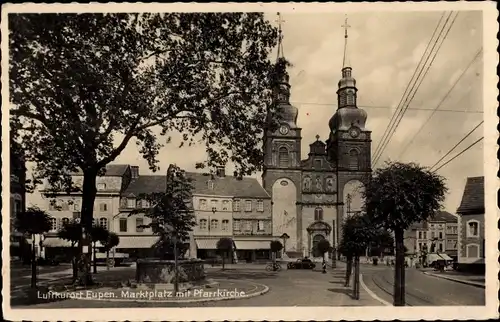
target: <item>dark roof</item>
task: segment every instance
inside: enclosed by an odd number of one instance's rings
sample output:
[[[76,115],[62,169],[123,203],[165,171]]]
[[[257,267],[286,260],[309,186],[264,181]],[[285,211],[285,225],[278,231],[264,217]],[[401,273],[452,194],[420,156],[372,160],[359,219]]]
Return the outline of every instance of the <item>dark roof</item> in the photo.
[[[104,175],[105,176],[118,176],[120,177],[124,175],[129,165],[119,164],[111,164],[106,166],[106,171]],[[83,173],[80,169],[76,172],[72,173],[72,175],[83,175]]]
[[[133,196],[137,197],[141,194],[144,194],[156,192],[162,192],[166,190],[166,175],[142,175],[137,178],[132,180],[129,184],[123,193],[124,196]]]
[[[460,206],[457,210],[457,213],[462,214],[475,214],[484,213],[485,209],[484,196],[485,192],[484,187],[484,177],[468,177],[467,180],[464,191]]]
[[[457,217],[450,213],[445,211],[438,211],[434,216],[428,219],[429,222],[438,221],[442,221],[450,223],[457,223],[458,221]]]
[[[271,198],[255,178],[244,178],[240,180],[233,176],[217,177],[212,178],[210,175],[205,175],[201,173],[187,172],[186,175],[193,180],[194,189],[193,193],[210,195],[243,197],[256,198]],[[144,193],[159,192],[166,190],[166,175],[142,175],[132,181],[123,193],[124,196],[132,195],[137,196]],[[213,189],[210,189],[208,183],[211,179],[214,182]]]
[[[270,198],[269,194],[266,191],[255,178],[245,177],[239,179],[233,176],[214,177],[200,173],[188,172],[187,176],[193,179],[194,193],[200,194],[213,195],[227,196],[257,198]],[[214,183],[213,190],[209,187],[208,183],[211,179]]]

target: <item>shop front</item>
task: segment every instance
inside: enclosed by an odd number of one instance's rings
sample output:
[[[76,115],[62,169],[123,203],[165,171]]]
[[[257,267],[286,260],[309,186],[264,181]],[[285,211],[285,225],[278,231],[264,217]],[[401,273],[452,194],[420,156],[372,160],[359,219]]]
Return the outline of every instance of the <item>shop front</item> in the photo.
[[[236,254],[239,261],[250,262],[263,261],[267,261],[273,258],[270,249],[270,240],[241,240],[235,239]]]

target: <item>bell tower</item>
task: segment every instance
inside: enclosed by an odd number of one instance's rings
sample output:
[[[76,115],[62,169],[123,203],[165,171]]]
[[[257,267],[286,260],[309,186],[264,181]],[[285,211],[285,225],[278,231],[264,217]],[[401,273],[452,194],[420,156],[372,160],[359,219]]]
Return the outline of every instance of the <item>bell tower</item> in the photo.
[[[371,173],[371,131],[367,130],[365,126],[367,118],[367,113],[362,109],[358,108],[357,103],[358,90],[351,65],[348,59],[348,30],[349,26],[346,17],[344,27],[344,52],[341,73],[341,78],[338,83],[337,95],[338,105],[338,109],[331,118],[329,122],[330,133],[327,142],[326,140],[328,158],[330,162],[336,165],[337,177],[337,213],[342,217],[345,213],[344,205],[347,201],[344,195],[344,189],[348,183],[358,182],[361,185],[366,182]],[[340,237],[340,225],[337,225],[338,233]],[[339,223],[343,223],[343,217],[339,219]]]
[[[298,109],[290,103],[290,88],[289,75],[286,69],[288,64],[283,54],[283,38],[281,26],[283,21],[278,12],[278,47],[273,88],[273,101],[276,112],[268,115],[278,127],[266,131],[263,138],[264,160],[262,179],[263,186],[272,197],[272,224],[273,236],[278,238],[285,234],[289,236],[286,247],[287,251],[295,251],[300,249],[300,227],[301,223],[300,206],[297,201],[301,200],[301,128],[297,126]]]

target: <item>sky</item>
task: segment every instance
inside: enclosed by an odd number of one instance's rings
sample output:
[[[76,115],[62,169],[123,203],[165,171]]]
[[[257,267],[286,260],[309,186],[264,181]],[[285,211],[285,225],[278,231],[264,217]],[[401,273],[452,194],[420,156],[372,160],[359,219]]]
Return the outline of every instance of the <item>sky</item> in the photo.
[[[429,71],[377,165],[381,165],[387,160],[419,163],[424,166],[431,166],[459,141],[483,119],[482,73],[483,63],[481,58],[476,60],[443,102],[438,110],[417,136],[417,132],[482,46],[482,12],[461,10]],[[358,88],[358,105],[368,113],[366,128],[372,131],[372,152],[376,149],[428,43],[443,12],[379,12],[349,13],[348,57]],[[336,110],[336,92],[341,70],[344,47],[344,31],[342,27],[346,16],[342,13],[282,13],[284,38],[283,43],[285,57],[294,65],[289,71],[291,86],[291,101],[299,110],[298,124],[302,129],[302,157],[305,158],[317,134],[324,141],[329,134],[328,121]],[[483,175],[483,144],[478,144],[437,172],[445,177],[449,192],[443,207],[454,214],[460,202],[467,177]],[[162,174],[172,162],[189,171],[194,171],[195,163],[206,158],[204,145],[177,148],[175,134],[172,144],[166,145],[158,156]],[[134,142],[130,142],[125,151],[113,163],[139,165],[141,174],[150,174],[147,164],[140,155]],[[482,136],[482,125],[453,152],[449,157],[462,150]],[[275,25],[277,16],[273,13],[266,16]],[[400,152],[413,140],[404,153]],[[28,202],[36,202],[32,195]],[[253,176],[260,179],[260,172]]]

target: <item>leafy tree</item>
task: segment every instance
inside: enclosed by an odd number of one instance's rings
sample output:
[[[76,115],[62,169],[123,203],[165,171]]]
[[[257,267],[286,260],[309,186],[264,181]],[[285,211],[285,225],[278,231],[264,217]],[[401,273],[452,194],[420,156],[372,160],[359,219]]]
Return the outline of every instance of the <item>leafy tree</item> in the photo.
[[[342,227],[341,251],[348,259],[348,263],[346,273],[346,281],[345,286],[349,285],[350,276],[352,268],[352,262],[354,258],[354,267],[355,271],[354,280],[354,297],[359,300],[359,276],[360,272],[359,265],[359,257],[364,254],[367,247],[374,238],[375,230],[376,229],[365,214],[356,214],[346,219]]]
[[[276,113],[272,89],[275,72],[287,65],[282,62],[273,66],[268,57],[277,40],[277,31],[264,17],[263,13],[229,13],[150,13],[12,14],[8,16],[10,29],[9,40],[9,88],[11,101],[10,120],[14,140],[24,145],[26,161],[35,163],[34,174],[36,179],[44,179],[53,192],[82,190],[81,221],[87,231],[91,230],[97,176],[104,174],[106,165],[116,159],[131,142],[135,143],[153,171],[158,169],[157,156],[160,148],[171,141],[170,133],[181,132],[181,145],[202,142],[206,145],[208,159],[197,166],[211,166],[234,162],[236,175],[248,174],[260,169],[262,164],[261,136],[265,129],[276,126],[275,118],[266,116]],[[75,188],[69,173],[79,170],[83,175],[83,185]],[[90,242],[82,239],[79,243],[79,252]],[[167,138],[160,141],[155,129]]]
[[[274,264],[276,264],[276,261],[277,253],[283,249],[283,245],[280,241],[276,240],[274,240],[270,242],[270,249],[273,255],[273,264]],[[276,267],[276,266],[274,265],[273,268],[275,271]]]
[[[217,249],[220,253],[222,258],[222,268],[224,271],[225,267],[225,257],[233,252],[233,240],[230,238],[223,237],[218,240],[216,245]]]
[[[373,240],[371,241],[369,246],[372,254],[377,254],[374,256],[383,256],[387,252],[393,255],[394,245],[394,239],[392,235],[388,230],[380,228],[374,232]]]
[[[328,240],[324,239],[321,239],[316,246],[317,250],[321,255],[322,253],[323,261],[323,268],[325,265],[325,254],[331,250],[332,248]],[[323,270],[324,273],[327,273],[325,272],[327,271]]]
[[[98,242],[102,244],[106,242],[108,240],[109,236],[109,231],[105,228],[101,226],[97,225],[92,226],[91,234],[91,238],[93,245],[93,273],[97,273],[97,263],[96,250],[97,242]]]
[[[36,255],[35,240],[34,235],[43,234],[51,230],[51,217],[49,214],[37,207],[30,207],[23,212],[18,212],[15,219],[14,224],[15,229],[25,235],[30,235],[32,238],[31,267],[32,271],[31,282],[31,287],[36,288],[37,275],[36,262]]]
[[[120,240],[119,236],[115,233],[113,232],[109,232],[107,240],[101,242],[106,253],[106,262],[107,270],[111,269],[110,268],[109,251],[113,248],[119,245]]]
[[[375,171],[370,181],[366,184],[364,192],[366,211],[373,222],[380,225],[386,229],[393,231],[395,236],[396,252],[394,306],[405,306],[404,255],[404,232],[412,223],[423,221],[440,209],[447,190],[444,178],[429,170],[414,163],[404,163],[396,162],[386,164],[385,168],[380,168]]]
[[[159,241],[155,243],[154,248],[158,256],[164,259],[173,259],[174,255],[173,250],[174,246],[173,237],[176,236],[176,242],[180,252],[184,252],[188,249],[184,246],[184,241],[189,240],[189,233],[196,224],[194,213],[192,206],[192,191],[193,187],[191,178],[187,177],[185,171],[172,164],[167,171],[166,184],[166,188],[164,192],[145,194],[139,196],[141,207],[133,210],[129,216],[143,215],[151,220],[149,224],[138,226],[142,228],[150,228],[154,234],[159,236]]]

